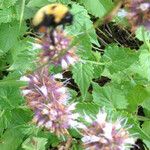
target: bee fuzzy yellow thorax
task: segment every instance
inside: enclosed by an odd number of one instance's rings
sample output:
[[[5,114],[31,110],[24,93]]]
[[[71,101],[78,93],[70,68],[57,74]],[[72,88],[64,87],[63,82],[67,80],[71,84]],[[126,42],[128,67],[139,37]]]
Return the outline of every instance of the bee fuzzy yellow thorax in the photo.
[[[47,11],[48,15],[54,15],[55,19],[54,19],[56,23],[59,23],[63,18],[68,11],[68,8],[65,6],[61,4],[51,4],[53,5],[49,5],[49,7]]]
[[[32,22],[34,26],[38,26],[44,19],[45,15],[49,15],[48,16],[52,15],[54,18],[54,22],[57,24],[59,24],[67,12],[69,11],[67,7],[64,5],[57,3],[55,4],[50,4],[45,6],[38,10],[38,11],[35,15]]]

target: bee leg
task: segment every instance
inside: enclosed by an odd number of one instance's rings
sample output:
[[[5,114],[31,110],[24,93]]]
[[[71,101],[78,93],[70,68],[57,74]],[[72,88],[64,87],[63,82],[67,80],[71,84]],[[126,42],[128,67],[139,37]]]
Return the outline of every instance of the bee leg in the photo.
[[[64,31],[65,28],[65,24],[62,25]]]
[[[50,35],[49,33],[50,37],[50,38],[52,45],[55,45],[54,33],[54,29],[53,27],[50,31]]]

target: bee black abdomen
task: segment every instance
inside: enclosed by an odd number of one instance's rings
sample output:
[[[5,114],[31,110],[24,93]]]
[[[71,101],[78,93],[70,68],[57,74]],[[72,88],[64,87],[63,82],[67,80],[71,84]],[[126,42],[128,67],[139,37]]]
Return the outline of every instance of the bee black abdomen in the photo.
[[[73,20],[73,15],[69,12],[67,12],[64,17],[61,21],[60,24],[64,24],[69,23],[67,24],[72,24]]]
[[[54,17],[53,15],[45,15],[43,20],[41,24],[39,24],[46,27],[55,26]]]

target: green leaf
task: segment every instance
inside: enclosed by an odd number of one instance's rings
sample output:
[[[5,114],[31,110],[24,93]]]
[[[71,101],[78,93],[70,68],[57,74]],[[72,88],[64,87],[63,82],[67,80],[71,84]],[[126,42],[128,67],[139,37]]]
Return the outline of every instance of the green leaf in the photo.
[[[1,110],[6,109],[12,109],[18,106],[19,106],[19,104],[23,101],[22,97],[20,93],[20,90],[16,87],[8,86],[10,87],[0,87],[0,108]]]
[[[20,81],[13,79],[15,80],[9,79],[11,80],[7,79],[3,79],[5,80],[0,80],[0,88],[7,87],[11,85],[13,87],[19,87],[27,85],[26,82]]]
[[[79,87],[82,95],[83,97],[84,99],[87,93],[87,91],[92,80],[93,76],[93,69],[92,65],[88,64],[79,63],[77,64],[73,67],[72,74],[73,72],[73,78]]]
[[[74,16],[74,21],[72,25],[67,27],[66,27],[68,32],[70,32],[68,33],[74,36],[78,35],[83,34],[87,35],[90,39],[91,42],[96,45],[99,46],[98,39],[97,41],[97,36],[94,28],[93,25],[92,21],[91,21],[86,9],[84,9],[84,7],[77,4],[73,3],[71,11]],[[84,31],[83,29],[84,26]]]
[[[51,146],[53,147],[58,146],[60,142],[61,139],[54,134],[49,132],[50,131],[46,131],[42,132],[44,131],[42,130],[39,131],[39,129],[37,134],[36,132],[36,136],[39,137],[43,138],[48,139],[48,144],[46,146],[52,145]],[[34,128],[37,130],[37,127]]]
[[[28,150],[45,150],[45,146],[47,143],[47,139],[46,138],[36,137],[30,137],[28,138],[23,142],[22,147],[23,149]]]
[[[150,31],[146,30],[145,28],[141,26],[142,27],[139,27],[136,31],[136,38],[137,38],[141,41],[149,41],[150,39]]]
[[[94,115],[98,113],[99,110],[99,106],[96,104],[92,102],[79,102],[76,107],[77,112],[78,112],[82,114],[87,113],[85,114],[90,114]]]
[[[128,68],[135,62],[138,60],[138,52],[132,51],[128,48],[118,47],[118,46],[114,44],[115,45],[109,45],[105,50],[105,52],[103,56],[103,61],[107,62],[106,66],[109,70],[111,73],[115,73],[119,71],[122,71]]]
[[[11,22],[13,15],[12,14],[12,10],[7,8],[8,9],[4,9],[0,10],[0,25],[2,23],[6,23]]]
[[[45,5],[50,3],[50,2],[54,2],[52,0],[49,2],[49,0],[30,0],[28,4],[26,5],[29,7],[41,7]]]
[[[141,68],[139,69],[141,69],[139,73],[141,73],[139,74],[146,78],[147,78],[149,82],[150,80],[150,53],[147,48],[143,45],[140,49],[141,51],[139,58],[139,60]]]
[[[141,104],[143,108],[144,108],[150,111],[150,100],[149,99],[145,99],[147,100],[144,100],[142,104]]]
[[[0,8],[7,8],[14,5],[17,1],[18,0],[0,0]]]
[[[11,111],[7,111],[4,110],[0,111],[0,137],[2,135],[4,131],[11,123],[11,117],[12,119]]]
[[[23,125],[27,123],[32,120],[32,113],[29,109],[25,108],[16,108],[12,110],[11,111],[11,116],[12,114],[11,121],[11,125],[14,125],[12,126],[17,125]]]
[[[142,127],[143,131],[149,135],[150,138],[150,121],[145,121],[142,125]]]
[[[1,34],[0,39],[0,49],[1,49],[6,52],[11,48],[17,43],[17,38],[19,34],[19,24],[18,26],[17,22],[15,22],[8,24],[4,24],[0,25],[0,36]]]
[[[101,106],[105,106],[106,108],[115,109],[113,108],[120,109],[126,109],[128,104],[127,102],[127,98],[126,100],[125,95],[122,90],[113,84],[109,84],[102,87],[101,88],[98,84],[94,83],[93,84],[93,101],[97,104]]]
[[[77,51],[78,49],[77,53],[80,57],[80,58],[84,59],[93,60],[93,55],[94,57],[92,50],[92,45],[90,41],[90,37],[89,39],[88,35],[84,34],[77,36],[74,40],[73,42],[75,42],[72,44],[76,46],[77,44]]]
[[[59,3],[66,4],[66,5],[71,3],[71,0],[57,0]],[[55,0],[53,0],[53,1],[54,1]]]
[[[141,103],[142,105],[142,102],[146,100],[150,100],[150,93],[146,87],[138,85],[136,85],[128,94],[127,99],[128,97],[129,108],[128,108],[130,112],[135,112],[137,108]]]
[[[112,7],[113,5],[112,0],[79,0],[80,4],[81,2],[89,12],[90,13],[96,17],[101,17],[105,15]]]
[[[12,129],[7,129],[4,133],[1,138],[0,147],[1,150],[17,150],[17,149],[20,145],[22,142],[24,135],[20,133],[20,131],[16,128],[10,128]]]
[[[39,51],[37,50],[33,50],[33,48],[31,44],[29,44],[29,39],[25,39],[21,41],[14,46],[16,47],[13,47],[12,51],[11,51],[13,59],[13,63],[8,70],[16,70],[21,72],[24,73],[31,70],[35,67],[35,63],[36,57]]]

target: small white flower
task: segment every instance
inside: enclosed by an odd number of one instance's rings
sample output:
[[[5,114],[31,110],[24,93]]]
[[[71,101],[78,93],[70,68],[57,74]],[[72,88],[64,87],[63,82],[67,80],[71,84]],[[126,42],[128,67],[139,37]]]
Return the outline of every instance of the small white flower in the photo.
[[[33,81],[36,83],[38,83],[38,80],[36,76],[31,76],[33,77]]]
[[[131,138],[127,138],[123,141],[125,142],[123,143],[130,144],[134,145],[135,143],[135,139],[130,137]]]
[[[49,114],[49,110],[47,109],[43,109],[42,112],[44,114]]]
[[[75,103],[70,104],[69,108],[68,106],[68,111],[69,111],[75,110],[75,108],[77,104],[77,102]]]
[[[39,44],[35,43],[31,43],[32,45],[32,50],[42,49],[41,48],[43,47]]]
[[[150,3],[145,3],[147,2],[140,4],[139,8],[143,11],[145,11],[149,9],[150,5]]]
[[[82,129],[86,129],[87,128],[84,124],[80,123],[79,122],[76,128]]]
[[[80,117],[79,113],[75,113],[69,116],[71,117],[68,118],[74,119],[78,119],[79,115]]]
[[[86,143],[90,142],[90,138],[91,140],[90,136],[84,136],[81,140],[85,143]]]
[[[55,47],[53,45],[50,45],[49,47],[52,51]]]
[[[52,124],[51,120],[50,122],[49,120],[47,123],[46,121],[45,127],[49,129],[50,127],[51,129]]]
[[[126,17],[128,13],[127,12],[125,9],[120,9],[118,12],[117,16],[122,18]]]
[[[97,142],[101,139],[100,138],[94,135],[90,136],[86,136],[81,139],[82,141],[86,143]]]
[[[105,137],[110,140],[112,139],[112,130],[113,126],[112,123],[106,123],[104,129],[103,127],[104,135]]]
[[[43,126],[44,120],[40,120],[38,123],[39,128],[41,126]]]
[[[23,97],[24,96],[25,96],[31,92],[31,90],[22,90]]]
[[[68,125],[69,123],[70,127],[74,128],[78,128],[78,127],[80,123],[72,119],[70,121],[69,119]]]
[[[43,87],[39,88],[41,92],[42,92],[45,97],[47,97],[48,93],[46,86],[41,86]]]
[[[85,114],[84,117],[85,121],[89,122],[87,123],[92,123],[93,121],[89,116]]]
[[[57,91],[58,92],[62,92],[60,93],[65,94],[67,91],[66,87],[60,87],[62,88],[58,88]]]
[[[67,56],[67,60],[68,60],[70,64],[74,64],[75,60],[73,57],[69,56]]]
[[[30,82],[30,78],[26,77],[27,76],[22,76],[20,79],[20,81],[23,81]]]
[[[107,113],[104,111],[102,110],[101,109],[97,115],[97,117],[96,121],[101,124],[102,124],[106,121]]]
[[[58,79],[63,79],[63,77],[62,73],[58,73],[52,76],[55,78]]]
[[[94,135],[92,136],[91,137],[90,141],[92,142],[96,142],[100,140],[100,138]]]
[[[62,58],[61,64],[63,69],[67,69],[68,67],[68,66],[67,62],[63,59]]]

